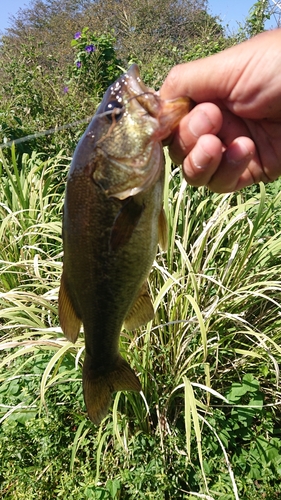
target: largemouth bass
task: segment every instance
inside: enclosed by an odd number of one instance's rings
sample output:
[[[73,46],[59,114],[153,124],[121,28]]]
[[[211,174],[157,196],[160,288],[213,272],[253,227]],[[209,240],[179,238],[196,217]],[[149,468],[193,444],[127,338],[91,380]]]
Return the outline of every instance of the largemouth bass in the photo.
[[[121,390],[141,391],[140,380],[119,353],[119,337],[123,323],[128,330],[136,328],[152,319],[154,313],[146,282],[156,254],[158,241],[165,248],[167,237],[166,221],[162,206],[163,198],[164,167],[161,140],[167,137],[180,120],[190,110],[190,99],[184,98],[168,101],[161,100],[154,91],[146,87],[140,79],[138,67],[134,65],[107,90],[95,115],[76,148],[67,181],[63,222],[63,242],[64,248],[63,269],[59,294],[59,318],[64,334],[70,341],[75,342],[83,322],[85,341],[85,358],[83,368],[83,393],[89,417],[96,425],[106,416],[113,392]]]

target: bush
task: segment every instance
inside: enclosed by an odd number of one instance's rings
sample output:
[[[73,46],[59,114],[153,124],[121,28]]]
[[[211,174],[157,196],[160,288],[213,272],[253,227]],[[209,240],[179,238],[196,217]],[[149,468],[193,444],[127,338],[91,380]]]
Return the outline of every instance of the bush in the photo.
[[[176,169],[172,169],[168,159],[164,202],[170,230],[167,256],[160,254],[149,278],[156,312],[155,320],[140,331],[121,333],[121,349],[141,377],[146,404],[139,394],[116,393],[111,411],[97,429],[86,418],[81,385],[81,366],[84,354],[84,342],[82,336],[74,346],[63,338],[58,322],[56,303],[61,269],[61,247],[60,224],[63,193],[56,184],[58,175],[65,181],[64,158],[58,157],[49,163],[41,162],[37,154],[25,161],[21,175],[13,172],[6,161],[1,180],[2,238],[1,296],[1,389],[0,394],[2,495],[6,498],[123,498],[197,498],[239,498],[253,500],[258,494],[271,500],[278,491],[281,473],[280,454],[281,449],[278,380],[278,365],[280,361],[280,257],[281,235],[278,214],[280,210],[281,196],[275,185],[249,189],[233,195],[217,195],[187,186]]]

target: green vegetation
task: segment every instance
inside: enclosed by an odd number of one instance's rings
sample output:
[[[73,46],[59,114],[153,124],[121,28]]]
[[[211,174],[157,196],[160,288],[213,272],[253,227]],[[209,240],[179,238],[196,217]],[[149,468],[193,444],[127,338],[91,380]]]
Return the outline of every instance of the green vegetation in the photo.
[[[60,224],[63,194],[58,178],[65,180],[67,159],[59,155],[47,163],[34,154],[30,159],[25,158],[25,169],[19,174],[15,163],[11,166],[2,158],[1,197],[1,351],[1,377],[0,404],[2,428],[0,445],[2,492],[5,498],[135,498],[149,498],[157,494],[159,498],[195,498],[199,492],[206,498],[232,498],[237,488],[241,499],[255,499],[258,492],[271,499],[278,489],[281,473],[280,399],[279,378],[281,317],[279,297],[281,290],[280,274],[281,226],[279,217],[281,201],[278,182],[266,192],[263,186],[233,195],[218,195],[186,186],[178,170],[169,170],[170,163],[167,157],[167,180],[164,200],[170,228],[169,254],[159,254],[150,279],[156,314],[155,321],[140,331],[122,333],[122,350],[142,379],[145,402],[140,395],[117,393],[110,413],[97,430],[86,418],[81,385],[81,362],[83,358],[83,337],[74,346],[63,338],[58,324],[56,304],[61,268],[61,251]]]
[[[281,360],[281,218],[280,180],[269,186],[259,185],[231,195],[220,195],[187,186],[181,175],[181,169],[172,165],[166,153],[166,176],[164,204],[169,226],[168,253],[159,253],[150,276],[150,286],[156,313],[154,321],[134,332],[122,331],[121,351],[140,376],[144,394],[116,393],[108,415],[98,428],[88,421],[82,396],[81,374],[84,352],[83,335],[74,346],[63,337],[58,321],[57,300],[62,264],[61,222],[65,182],[73,148],[84,127],[80,123],[75,128],[21,142],[15,146],[2,149],[0,159],[0,494],[5,500],[62,499],[168,499],[273,500],[281,497],[281,398],[279,368]],[[173,40],[166,13],[168,2],[155,2],[155,8],[167,25],[160,44],[147,55],[145,48],[156,32],[148,29],[151,10],[143,11],[140,3],[124,4],[127,22],[126,31],[119,11],[114,33],[111,16],[91,18],[101,22],[94,27],[89,21],[78,26],[75,16],[84,21],[100,2],[91,2],[83,12],[82,2],[66,0],[61,4],[73,13],[63,25],[73,45],[69,54],[57,30],[62,13],[56,2],[37,2],[16,20],[13,28],[3,39],[0,55],[1,115],[1,137],[3,142],[82,120],[91,114],[106,87],[131,60],[140,62],[145,82],[157,86],[173,63],[213,53],[253,33],[250,28],[262,30],[265,14],[254,7],[244,30],[228,39],[218,22],[207,14],[203,1],[190,14],[192,33],[181,45],[181,34]],[[36,35],[38,28],[43,33],[39,43]],[[21,56],[11,49],[20,46]],[[19,37],[24,28],[29,37]],[[175,22],[182,11],[176,11]],[[146,23],[140,23],[146,13]]]
[[[108,85],[114,81],[122,68],[127,69],[132,62],[138,63],[146,85],[158,88],[171,67],[177,63],[216,52],[233,43],[237,37],[227,38],[218,19],[207,14],[205,1],[149,0],[145,5],[137,0],[124,0],[122,4],[114,0],[90,1],[86,3],[81,0],[32,0],[30,8],[21,9],[13,22],[13,26],[3,35],[0,47],[0,125],[0,142],[6,142],[34,134],[33,140],[18,146],[17,153],[30,153],[35,150],[48,156],[63,150],[70,156],[84,128],[78,122],[93,115],[97,105]],[[38,134],[61,127],[67,127],[65,131],[42,136]]]

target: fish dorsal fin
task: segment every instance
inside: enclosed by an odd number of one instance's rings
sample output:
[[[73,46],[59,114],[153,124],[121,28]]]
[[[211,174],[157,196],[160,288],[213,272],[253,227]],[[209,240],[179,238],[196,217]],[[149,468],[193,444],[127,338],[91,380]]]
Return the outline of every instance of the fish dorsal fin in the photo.
[[[148,291],[148,285],[146,280],[141,288],[139,293],[124,321],[124,327],[129,330],[133,330],[147,323],[153,319],[154,315],[154,309]]]
[[[159,214],[158,225],[158,241],[160,246],[163,251],[166,251],[168,246],[168,224],[165,212],[163,208],[162,209]]]
[[[63,272],[61,279],[59,294],[58,307],[60,324],[66,338],[71,342],[75,343],[79,334],[80,329],[81,325],[81,321],[78,317],[76,313],[68,293],[67,288],[65,281],[65,276]]]
[[[118,213],[115,219],[111,230],[110,241],[110,251],[116,251],[120,247],[125,245],[129,241],[134,230],[137,225],[142,213],[144,207],[141,205],[136,203],[133,197],[131,197],[122,202],[122,207]]]

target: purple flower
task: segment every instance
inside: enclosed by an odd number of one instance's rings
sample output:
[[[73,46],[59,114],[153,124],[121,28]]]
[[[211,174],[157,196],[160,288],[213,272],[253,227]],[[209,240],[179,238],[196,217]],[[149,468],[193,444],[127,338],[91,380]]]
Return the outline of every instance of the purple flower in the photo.
[[[74,36],[74,39],[78,39],[81,38],[81,32],[79,31],[80,32],[76,32]]]
[[[69,91],[68,86],[65,86],[63,90],[64,94],[68,93],[68,89]]]
[[[97,49],[96,48],[93,44],[89,45],[88,44],[85,48],[85,51],[89,53],[92,52],[93,52]]]
[[[78,61],[76,63],[77,68],[80,68],[81,67],[81,63],[82,62]]]

